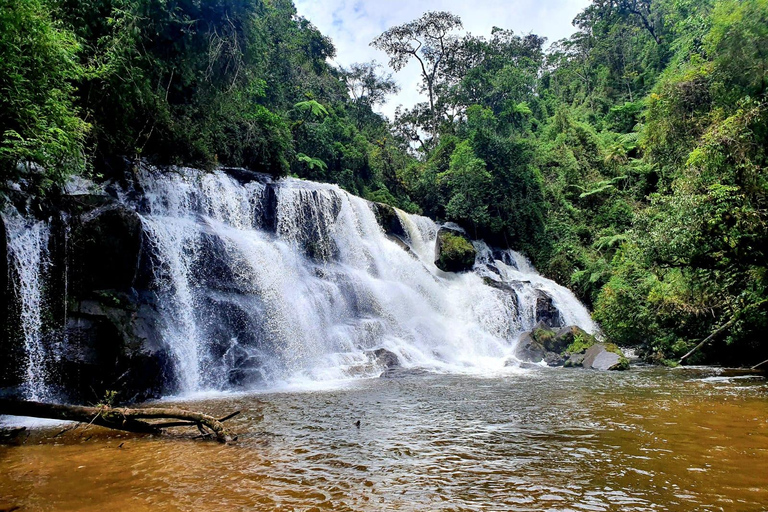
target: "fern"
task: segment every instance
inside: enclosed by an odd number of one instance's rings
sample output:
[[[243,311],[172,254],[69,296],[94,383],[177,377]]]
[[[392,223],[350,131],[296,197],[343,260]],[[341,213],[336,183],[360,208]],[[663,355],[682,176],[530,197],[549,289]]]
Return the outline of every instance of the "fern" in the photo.
[[[310,112],[313,116],[318,117],[324,117],[330,114],[328,111],[323,105],[318,102],[314,100],[307,100],[295,104],[294,108],[302,112]]]
[[[313,170],[317,168],[323,171],[327,171],[327,164],[319,159],[310,157],[303,153],[296,154],[297,160],[305,163],[309,169]]]

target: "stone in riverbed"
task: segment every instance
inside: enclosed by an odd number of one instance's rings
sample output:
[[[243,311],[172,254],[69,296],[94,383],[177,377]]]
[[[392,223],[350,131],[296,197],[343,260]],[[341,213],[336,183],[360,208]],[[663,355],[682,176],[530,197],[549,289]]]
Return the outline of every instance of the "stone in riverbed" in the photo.
[[[398,356],[394,353],[384,348],[368,351],[368,355],[373,358],[376,364],[388,370],[400,367],[400,362]]]
[[[608,350],[607,346],[599,343],[592,346],[587,350],[582,361],[582,366],[587,369],[604,370],[626,370],[628,367],[628,360],[620,354],[616,352]]]
[[[545,348],[539,341],[534,338],[533,333],[529,332],[525,332],[520,337],[515,352],[515,356],[521,361],[534,362],[538,362],[545,358],[546,352]]]

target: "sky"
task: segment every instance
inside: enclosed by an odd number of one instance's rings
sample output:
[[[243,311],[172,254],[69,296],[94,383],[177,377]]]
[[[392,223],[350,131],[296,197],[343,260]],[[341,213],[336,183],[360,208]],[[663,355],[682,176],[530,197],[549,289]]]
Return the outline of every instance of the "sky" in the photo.
[[[299,14],[307,18],[325,35],[332,39],[336,48],[336,56],[332,63],[336,65],[347,66],[352,63],[375,60],[386,67],[388,59],[386,54],[369,46],[372,40],[390,27],[414,20],[427,11],[448,11],[459,16],[462,20],[466,31],[476,35],[490,36],[493,26],[513,30],[519,34],[533,33],[546,37],[550,43],[569,36],[575,30],[570,21],[591,2],[587,0],[318,0],[294,0]],[[393,76],[402,89],[391,99],[379,110],[390,118],[399,104],[409,107],[425,99],[418,93],[419,69],[414,62]]]

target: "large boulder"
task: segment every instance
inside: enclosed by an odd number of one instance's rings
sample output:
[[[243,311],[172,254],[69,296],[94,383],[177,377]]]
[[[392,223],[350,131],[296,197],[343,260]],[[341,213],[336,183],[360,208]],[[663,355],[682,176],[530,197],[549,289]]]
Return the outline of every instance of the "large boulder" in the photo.
[[[560,366],[601,370],[623,370],[629,367],[628,360],[616,345],[599,343],[593,335],[589,334],[577,326],[567,326],[556,331],[547,327],[543,322],[539,322],[533,332],[524,334],[521,338],[522,344],[518,344],[519,358],[523,360],[542,360],[538,357],[543,350],[543,359],[549,366]],[[535,355],[538,359],[524,358],[531,355]]]
[[[620,350],[609,347],[604,344],[595,344],[586,350],[582,363],[583,367],[588,369],[603,370],[624,370],[628,369],[628,361],[620,352]]]
[[[472,270],[475,261],[476,251],[470,240],[464,234],[459,231],[451,229],[442,226],[437,233],[435,260],[435,265],[441,270],[448,272],[460,272]]]
[[[525,332],[520,337],[515,352],[515,357],[521,361],[534,362],[538,362],[544,359],[547,352],[542,343],[535,339],[532,332]]]
[[[376,359],[376,363],[381,366],[388,369],[400,366],[400,362],[398,356],[394,353],[384,348],[380,348],[373,351],[373,355]]]

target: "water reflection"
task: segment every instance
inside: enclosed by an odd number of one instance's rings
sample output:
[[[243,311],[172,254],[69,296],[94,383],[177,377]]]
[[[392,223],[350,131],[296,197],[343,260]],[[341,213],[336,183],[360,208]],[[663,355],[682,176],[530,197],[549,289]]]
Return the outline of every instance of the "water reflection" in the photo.
[[[79,429],[51,440],[31,437],[24,446],[0,447],[0,509],[20,506],[22,510],[154,510],[158,511],[241,510],[501,510],[530,511],[763,510],[768,498],[768,387],[762,378],[701,370],[638,369],[624,374],[542,369],[485,379],[437,375],[362,381],[338,390],[229,396],[183,404],[222,415],[234,409],[244,410],[231,427],[243,434],[237,446],[222,446],[181,438],[157,438],[110,434],[96,429]]]

